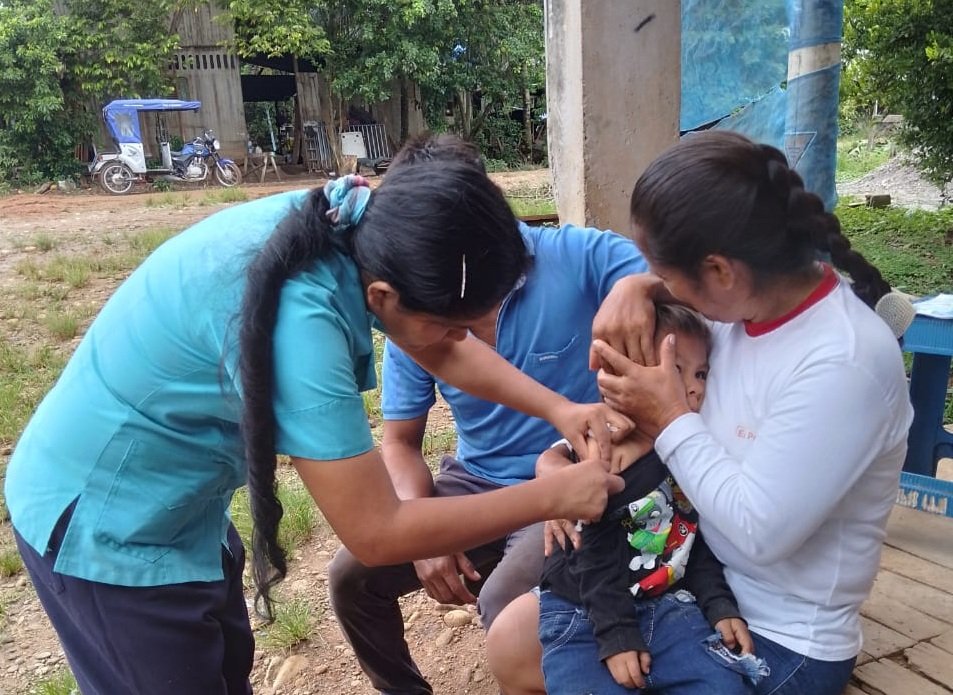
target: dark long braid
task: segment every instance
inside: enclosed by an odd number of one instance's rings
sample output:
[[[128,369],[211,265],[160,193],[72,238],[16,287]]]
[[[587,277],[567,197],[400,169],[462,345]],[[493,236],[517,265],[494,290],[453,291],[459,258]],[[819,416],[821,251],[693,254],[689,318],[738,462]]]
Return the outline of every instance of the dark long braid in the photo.
[[[398,292],[401,306],[410,311],[461,319],[482,316],[506,296],[529,266],[529,258],[514,216],[501,192],[474,163],[458,162],[423,162],[396,168],[373,195],[359,224],[336,232],[327,219],[329,202],[321,189],[309,193],[300,208],[290,211],[250,263],[241,312],[239,365],[243,400],[242,429],[247,460],[249,497],[253,522],[252,560],[257,610],[268,618],[274,617],[270,590],[287,575],[286,555],[277,538],[283,510],[277,496],[274,398],[275,382],[273,334],[278,315],[282,288],[286,281],[336,250],[352,257],[365,277],[387,282]],[[466,271],[465,293],[462,275]]]
[[[644,229],[649,255],[661,263],[693,274],[708,254],[719,254],[746,262],[758,283],[769,284],[779,277],[810,273],[818,256],[828,256],[834,265],[852,276],[854,292],[871,307],[891,289],[878,270],[850,246],[835,215],[824,210],[821,198],[805,189],[802,178],[788,164],[782,152],[771,146],[756,144],[744,136],[726,131],[708,131],[687,137],[659,156],[640,177],[633,191],[631,205],[633,220]]]
[[[808,239],[816,249],[829,256],[832,264],[851,275],[854,293],[872,308],[882,296],[890,291],[890,287],[876,267],[871,264],[859,253],[852,249],[849,239],[843,235],[839,220],[835,215],[826,211],[819,196],[807,191],[799,174],[788,166],[787,161],[779,150],[767,145],[760,145],[767,160],[768,177],[772,186],[781,198],[787,201],[787,231],[791,237]]]
[[[247,284],[241,311],[242,320],[239,338],[241,347],[239,364],[243,396],[242,428],[248,472],[249,503],[254,524],[252,534],[253,576],[256,587],[256,609],[269,619],[274,617],[270,589],[285,577],[287,570],[286,553],[278,542],[278,528],[284,512],[277,496],[275,449],[275,420],[273,406],[274,382],[274,348],[272,338],[277,319],[280,295],[285,281],[327,254],[335,245],[326,216],[328,201],[321,189],[314,189],[305,199],[302,205],[284,218],[248,267]]]

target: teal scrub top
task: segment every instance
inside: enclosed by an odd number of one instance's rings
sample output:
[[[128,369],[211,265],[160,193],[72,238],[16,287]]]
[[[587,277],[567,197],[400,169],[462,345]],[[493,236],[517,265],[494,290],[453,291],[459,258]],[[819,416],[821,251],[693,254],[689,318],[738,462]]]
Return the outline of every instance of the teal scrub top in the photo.
[[[301,191],[268,197],[220,211],[163,244],[119,287],[90,327],[56,384],[43,400],[18,442],[7,471],[5,494],[14,527],[37,552],[44,553],[56,522],[75,499],[76,505],[55,564],[56,572],[100,582],[129,586],[147,586],[222,579],[221,550],[229,522],[227,510],[234,490],[245,483],[246,473],[239,425],[241,408],[237,340],[246,266],[288,210],[307,194]],[[276,452],[320,461],[364,454],[374,446],[360,392],[376,386],[371,325],[357,268],[351,259],[336,252],[284,283],[274,337]]]

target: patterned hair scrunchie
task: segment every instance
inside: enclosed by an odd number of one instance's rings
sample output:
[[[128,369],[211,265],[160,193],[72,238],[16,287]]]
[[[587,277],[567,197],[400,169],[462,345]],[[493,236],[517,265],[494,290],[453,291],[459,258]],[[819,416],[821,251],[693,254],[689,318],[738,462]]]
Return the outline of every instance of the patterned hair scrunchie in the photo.
[[[323,189],[331,207],[326,214],[335,231],[342,231],[357,225],[364,213],[370,198],[371,191],[367,180],[359,175],[347,175],[328,182]]]

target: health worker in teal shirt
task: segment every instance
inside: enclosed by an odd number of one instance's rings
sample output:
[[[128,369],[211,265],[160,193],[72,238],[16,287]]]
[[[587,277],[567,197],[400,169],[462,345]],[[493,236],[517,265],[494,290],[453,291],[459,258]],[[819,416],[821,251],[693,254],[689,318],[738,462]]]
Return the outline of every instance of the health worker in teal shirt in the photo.
[[[389,564],[461,551],[541,519],[598,517],[620,482],[593,459],[560,475],[466,498],[399,500],[372,439],[360,392],[376,385],[371,327],[376,324],[428,371],[473,394],[546,419],[580,447],[588,431],[599,435],[608,453],[609,429],[627,430],[632,423],[601,404],[575,405],[517,371],[467,332],[470,324],[486,315],[520,281],[530,261],[516,222],[500,190],[472,163],[423,162],[394,168],[374,193],[360,176],[343,177],[313,191],[277,195],[221,211],[168,241],[147,259],[112,296],[91,326],[63,373],[22,434],[8,468],[5,492],[17,541],[42,603],[55,626],[82,693],[194,694],[248,693],[254,645],[242,589],[244,550],[227,516],[233,490],[247,482],[254,526],[252,552],[257,605],[266,616],[273,614],[270,590],[286,574],[286,556],[276,537],[282,510],[275,493],[276,454],[288,454],[301,479],[343,543],[366,565]]]

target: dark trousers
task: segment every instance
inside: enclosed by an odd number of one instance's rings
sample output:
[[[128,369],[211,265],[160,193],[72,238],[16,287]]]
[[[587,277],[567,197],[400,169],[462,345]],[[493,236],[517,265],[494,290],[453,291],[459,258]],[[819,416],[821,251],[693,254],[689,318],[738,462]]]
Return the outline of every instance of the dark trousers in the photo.
[[[359,563],[345,547],[340,549],[329,567],[329,582],[331,603],[342,631],[352,647],[362,668],[376,689],[389,695],[429,695],[433,691],[415,665],[404,637],[403,622],[397,598],[422,588],[412,563],[390,566],[369,568]],[[478,594],[478,608],[484,627],[488,628],[505,605],[538,584],[544,559],[543,553],[542,524],[536,524],[465,553],[484,579],[482,587],[470,587],[471,591]],[[468,473],[459,462],[450,457],[443,457],[440,474],[435,479],[435,497],[476,494],[496,489],[500,486]]]
[[[229,528],[228,540],[231,552],[223,548],[222,559],[225,579],[217,582],[197,582],[151,587],[124,587],[84,580],[52,571],[72,511],[71,507],[57,524],[46,553],[40,556],[15,532],[17,544],[41,602],[55,628],[82,695],[244,695],[252,693],[248,678],[253,664],[254,643],[241,584],[245,550],[234,527]]]

